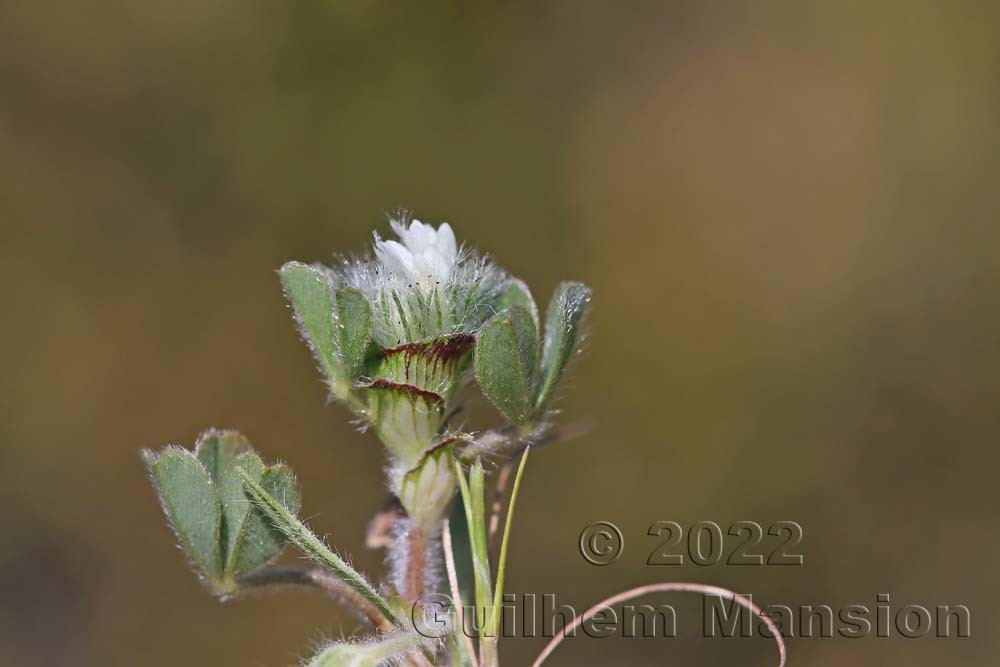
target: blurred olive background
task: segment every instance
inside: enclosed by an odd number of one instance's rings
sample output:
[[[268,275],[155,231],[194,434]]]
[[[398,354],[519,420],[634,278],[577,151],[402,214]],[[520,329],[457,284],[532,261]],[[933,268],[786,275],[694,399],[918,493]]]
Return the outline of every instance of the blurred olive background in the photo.
[[[625,587],[667,579],[713,583],[752,593],[760,603],[874,605],[876,593],[890,593],[893,605],[967,604],[974,615],[970,639],[800,639],[790,641],[791,665],[984,664],[994,657],[998,550],[996,473],[1000,366],[998,179],[1000,172],[1000,12],[994,3],[453,3],[202,1],[7,2],[0,5],[0,264],[4,306],[0,410],[0,663],[55,666],[290,665],[323,639],[357,627],[334,603],[300,590],[222,604],[203,593],[176,550],[135,452],[141,447],[190,443],[207,426],[240,428],[266,456],[289,461],[305,486],[305,516],[367,572],[381,572],[381,556],[363,547],[365,524],[383,499],[381,454],[373,436],[356,433],[340,406],[327,406],[319,376],[293,327],[273,270],[289,259],[328,260],[335,251],[361,251],[392,210],[408,206],[425,222],[451,221],[458,233],[530,283],[543,304],[559,279],[584,279],[595,291],[591,336],[561,402],[564,423],[587,417],[594,427],[576,441],[538,451],[527,471],[507,577],[510,591],[548,593],[580,608]],[[796,520],[805,528],[803,567],[649,567],[649,523]],[[770,642],[700,640],[700,599],[664,596],[679,612],[681,637],[673,640],[574,640],[555,653],[551,665],[775,664]],[[626,534],[625,555],[601,569],[584,563],[575,546],[584,524],[614,520]],[[528,665],[544,641],[518,638],[501,645],[506,665]],[[485,405],[472,403],[469,420],[491,420]]]

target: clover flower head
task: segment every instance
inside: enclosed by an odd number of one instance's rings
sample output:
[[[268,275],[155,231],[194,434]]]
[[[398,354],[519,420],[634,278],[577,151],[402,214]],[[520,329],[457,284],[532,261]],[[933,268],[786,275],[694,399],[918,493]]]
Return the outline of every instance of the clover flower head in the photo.
[[[384,240],[376,233],[374,239],[374,259],[346,263],[342,271],[342,283],[365,294],[373,310],[373,339],[386,347],[458,333],[472,333],[495,312],[495,303],[506,274],[488,259],[469,249],[459,246],[450,225],[444,222],[436,228],[432,225],[401,217],[391,221],[391,227],[399,240]]]
[[[442,223],[436,231],[433,226],[414,220],[407,226],[395,219],[391,224],[394,231],[403,243],[392,240],[383,240],[376,234],[374,248],[377,260],[383,269],[399,281],[416,285],[426,292],[432,291],[435,286],[449,280],[459,259],[458,248],[453,230],[448,223]]]

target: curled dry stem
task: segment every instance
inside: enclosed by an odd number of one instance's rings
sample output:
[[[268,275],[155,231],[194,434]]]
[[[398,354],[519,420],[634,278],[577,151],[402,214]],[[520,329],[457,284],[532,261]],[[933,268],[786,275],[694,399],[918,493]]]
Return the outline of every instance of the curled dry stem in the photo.
[[[548,643],[531,667],[539,667],[559,645],[566,636],[603,609],[638,597],[657,592],[692,592],[707,596],[718,596],[730,599],[758,616],[772,634],[778,647],[779,655],[779,667],[786,667],[786,647],[780,630],[773,621],[757,606],[749,599],[725,588],[695,583],[673,582],[664,582],[639,587],[628,590],[605,599],[593,606],[567,626]]]

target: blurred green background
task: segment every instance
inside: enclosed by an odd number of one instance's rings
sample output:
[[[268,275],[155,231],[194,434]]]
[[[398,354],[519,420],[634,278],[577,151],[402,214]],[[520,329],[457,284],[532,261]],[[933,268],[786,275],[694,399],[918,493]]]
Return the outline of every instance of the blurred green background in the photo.
[[[289,259],[326,260],[336,251],[360,251],[400,205],[427,222],[451,221],[458,233],[530,283],[542,303],[561,278],[583,279],[595,288],[592,334],[561,405],[565,423],[587,417],[594,428],[577,441],[538,451],[527,471],[510,559],[509,591],[551,593],[580,608],[627,586],[667,579],[715,583],[753,593],[758,603],[874,605],[876,593],[891,593],[894,605],[967,604],[974,615],[971,639],[792,639],[792,665],[985,664],[996,656],[997,473],[1000,367],[998,176],[1000,172],[1000,12],[996,3],[453,3],[201,1],[5,2],[0,6],[0,270],[4,305],[0,418],[0,663],[53,666],[290,665],[319,641],[356,627],[332,602],[301,591],[220,604],[202,592],[174,545],[135,452],[141,447],[191,443],[206,426],[239,427],[266,456],[287,460],[303,479],[306,517],[368,572],[379,573],[382,558],[362,544],[366,523],[383,498],[381,453],[373,437],[355,432],[339,406],[327,406],[318,375],[290,320],[273,270]],[[645,529],[658,521],[796,520],[805,528],[803,567],[651,567],[643,564],[657,542]],[[649,600],[677,607],[683,637],[671,640],[574,640],[556,652],[550,665],[775,664],[773,644],[699,639],[700,600],[675,596]],[[619,523],[627,539],[622,559],[602,569],[584,563],[575,546],[582,526],[599,519]],[[505,665],[529,665],[542,639],[504,641]]]

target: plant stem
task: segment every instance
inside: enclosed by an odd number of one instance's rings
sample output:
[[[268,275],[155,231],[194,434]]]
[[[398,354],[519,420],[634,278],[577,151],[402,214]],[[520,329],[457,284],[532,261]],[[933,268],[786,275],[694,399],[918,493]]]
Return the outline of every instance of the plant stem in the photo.
[[[405,568],[402,574],[402,579],[399,594],[405,601],[411,605],[417,604],[424,595],[427,552],[427,541],[424,527],[411,519],[405,533],[390,548],[394,550],[402,549]]]
[[[396,628],[383,613],[356,591],[319,568],[274,567],[240,576],[237,580],[240,592],[290,585],[304,586],[320,591],[345,604],[368,619],[376,628],[385,633]]]
[[[313,560],[335,576],[373,605],[393,624],[399,626],[400,622],[385,600],[381,597],[372,584],[336,554],[261,486],[241,469],[237,468],[237,473],[242,481],[247,492],[261,510],[287,538],[293,544]]]
[[[483,500],[483,473],[481,463],[478,459],[470,472],[471,484],[467,480],[460,464],[456,458],[455,465],[461,494],[466,514],[467,525],[469,530],[471,554],[475,587],[475,612],[476,626],[481,630],[485,627],[489,614],[488,606],[492,600],[492,586],[486,542]]]
[[[575,629],[604,609],[641,596],[657,592],[691,592],[707,596],[716,596],[730,599],[756,615],[770,631],[777,645],[779,654],[779,667],[785,667],[787,655],[786,647],[780,630],[771,618],[748,598],[727,589],[710,585],[681,582],[664,582],[630,589],[605,599],[590,608],[559,632],[545,647],[531,666],[540,667],[549,656],[567,636],[573,636]]]
[[[497,574],[493,602],[493,617],[492,628],[496,634],[499,628],[502,608],[501,607],[505,578],[506,563],[509,540],[511,532],[512,522],[521,481],[526,465],[530,451],[530,446],[524,450],[515,477],[510,500],[508,506],[505,524],[497,566]]]
[[[482,636],[480,641],[481,667],[498,667],[499,663],[498,648],[498,638],[495,636]]]
[[[465,632],[465,626],[463,602],[457,576],[454,557],[454,551],[452,546],[450,521],[445,519],[442,535],[446,569],[455,613],[455,627],[453,631],[453,637],[455,648],[459,655],[460,664],[464,667],[479,667],[471,639]]]

